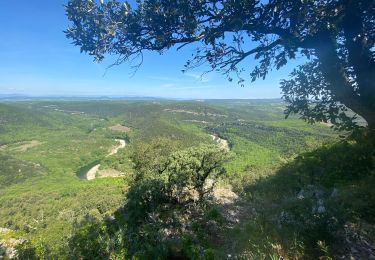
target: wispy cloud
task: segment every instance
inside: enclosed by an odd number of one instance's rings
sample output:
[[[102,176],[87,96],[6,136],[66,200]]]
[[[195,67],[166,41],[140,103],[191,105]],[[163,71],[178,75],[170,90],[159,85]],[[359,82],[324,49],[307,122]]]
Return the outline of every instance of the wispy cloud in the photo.
[[[203,89],[212,88],[212,86],[208,85],[205,85],[201,86],[186,86],[178,87],[177,89],[181,90],[196,89]]]
[[[210,85],[198,85],[200,86],[182,85],[174,84],[170,83],[172,84],[164,84],[159,87],[166,88],[172,90],[172,89],[178,91],[176,90],[181,90],[198,89],[205,89],[214,87],[216,86]]]
[[[149,79],[162,81],[173,82],[181,82],[181,79],[176,78],[172,77],[162,76],[150,76]]]
[[[168,82],[173,83],[177,83],[186,82],[186,78],[189,78],[199,82],[206,83],[211,81],[211,77],[208,75],[202,75],[205,73],[199,73],[188,72],[183,74],[184,77],[185,75],[185,80],[184,78],[180,78],[164,76],[150,76],[149,79],[155,80]]]
[[[173,88],[178,87],[176,84],[172,83],[168,83],[166,84],[162,84],[161,87],[164,88]]]
[[[185,73],[184,75],[191,78],[196,79],[194,80],[199,81],[205,83],[209,82],[212,80],[208,77],[209,76],[203,73],[197,73],[187,72],[189,73]]]

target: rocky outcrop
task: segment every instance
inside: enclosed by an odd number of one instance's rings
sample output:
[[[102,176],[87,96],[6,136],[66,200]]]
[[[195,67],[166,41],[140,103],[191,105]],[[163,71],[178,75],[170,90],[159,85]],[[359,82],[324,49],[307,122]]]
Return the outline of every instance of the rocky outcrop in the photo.
[[[26,242],[26,240],[21,238],[15,239],[17,238],[1,239],[2,235],[7,235],[12,232],[12,230],[5,228],[0,227],[0,259],[18,259],[18,253],[16,248],[20,245]]]

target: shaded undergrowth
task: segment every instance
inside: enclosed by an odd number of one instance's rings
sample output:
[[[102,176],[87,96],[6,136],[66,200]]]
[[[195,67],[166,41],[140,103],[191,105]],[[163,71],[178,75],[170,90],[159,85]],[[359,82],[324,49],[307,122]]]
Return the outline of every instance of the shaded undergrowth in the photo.
[[[341,257],[368,258],[375,253],[373,245],[375,232],[375,192],[373,188],[375,184],[375,152],[373,139],[359,135],[356,139],[344,140],[334,144],[324,146],[314,151],[302,154],[282,167],[273,175],[259,179],[255,182],[249,182],[238,189],[250,210],[235,228],[226,231],[228,239],[224,244],[225,248],[222,253],[255,259],[266,259],[283,257],[287,259],[316,259],[321,257],[325,259]]]

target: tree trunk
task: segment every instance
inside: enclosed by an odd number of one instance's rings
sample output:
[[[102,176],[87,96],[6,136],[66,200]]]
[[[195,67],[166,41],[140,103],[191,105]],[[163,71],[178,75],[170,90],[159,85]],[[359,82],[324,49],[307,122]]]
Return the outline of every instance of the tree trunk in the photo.
[[[360,1],[356,0],[346,0],[345,15],[343,19],[343,26],[345,38],[345,46],[348,52],[348,60],[354,71],[356,76],[356,82],[361,86],[358,90],[360,97],[366,105],[375,110],[375,61],[372,53],[370,49],[374,46],[370,44],[364,28],[362,13],[363,11],[360,7]]]
[[[371,132],[372,135],[375,136],[375,113],[373,113],[371,117],[367,118],[366,120],[368,124],[368,127]]]
[[[375,112],[371,105],[366,102],[355,92],[353,87],[348,78],[335,49],[334,42],[327,34],[316,49],[316,54],[321,64],[322,73],[329,84],[329,89],[334,100],[343,104],[364,119],[367,123],[370,130],[375,131]],[[358,84],[358,89],[362,86]]]

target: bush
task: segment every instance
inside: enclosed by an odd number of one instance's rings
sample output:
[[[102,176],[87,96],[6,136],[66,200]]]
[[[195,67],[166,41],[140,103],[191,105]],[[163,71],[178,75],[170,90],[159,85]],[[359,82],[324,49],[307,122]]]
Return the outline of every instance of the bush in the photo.
[[[176,146],[160,141],[144,145],[134,152],[133,157],[135,174],[135,178],[129,189],[124,210],[127,229],[125,241],[130,242],[127,246],[133,255],[141,255],[156,258],[177,255],[184,251],[182,237],[186,233],[192,232],[192,222],[199,220],[204,216],[206,202],[216,182],[225,172],[222,164],[231,158],[228,153],[212,145],[202,145],[198,147],[177,151]]]
[[[97,220],[90,219],[80,224],[76,229],[75,233],[69,240],[69,245],[70,251],[68,254],[67,258],[72,259],[117,259],[117,257],[122,258],[126,257],[126,251],[123,245],[122,236],[120,232],[112,227],[113,223],[109,222],[105,222],[103,223]]]

